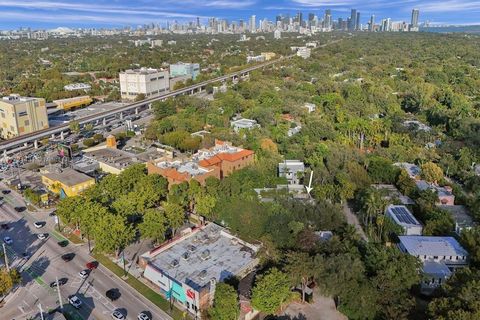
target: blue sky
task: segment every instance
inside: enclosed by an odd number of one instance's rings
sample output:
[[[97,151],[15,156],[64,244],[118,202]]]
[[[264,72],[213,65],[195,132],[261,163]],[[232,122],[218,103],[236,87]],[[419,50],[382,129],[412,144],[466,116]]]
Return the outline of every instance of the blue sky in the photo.
[[[272,19],[279,13],[288,13],[292,15],[298,11],[304,12],[304,18],[309,11],[321,16],[326,8],[332,9],[334,18],[347,17],[351,8],[357,8],[361,13],[362,24],[366,22],[370,15],[375,14],[377,23],[381,18],[389,17],[395,20],[404,20],[409,21],[412,8],[420,8],[420,21],[429,21],[442,24],[480,24],[480,0],[469,1],[449,0],[393,0],[389,1],[375,0],[195,0],[38,0],[0,0],[0,29],[13,29],[21,26],[36,28],[52,28],[60,26],[77,27],[109,27],[130,25],[134,26],[151,22],[164,24],[170,20],[187,21],[194,20],[198,15],[203,21],[212,16],[233,20],[246,19],[253,14],[257,15],[257,21],[266,17]]]

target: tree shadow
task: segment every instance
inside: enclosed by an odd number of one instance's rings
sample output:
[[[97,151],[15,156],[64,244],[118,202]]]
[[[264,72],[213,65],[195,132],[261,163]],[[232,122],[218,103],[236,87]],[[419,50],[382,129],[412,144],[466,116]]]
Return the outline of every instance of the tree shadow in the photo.
[[[38,283],[42,285],[44,281],[40,278],[45,274],[46,270],[50,264],[50,260],[49,258],[45,256],[41,256],[36,259],[31,264],[31,265],[23,269],[22,284],[25,286],[32,280],[39,282]]]
[[[278,316],[270,319],[271,320],[307,320],[307,316],[301,313],[295,316],[287,315]]]

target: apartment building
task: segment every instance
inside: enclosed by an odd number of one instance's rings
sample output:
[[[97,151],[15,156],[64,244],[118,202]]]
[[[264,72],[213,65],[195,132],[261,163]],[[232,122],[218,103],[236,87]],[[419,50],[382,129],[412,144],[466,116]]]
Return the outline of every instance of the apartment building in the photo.
[[[44,99],[40,98],[26,97],[22,97],[18,95],[12,95],[1,98],[0,102],[0,138],[7,139],[45,129],[49,127],[46,105]]]
[[[188,182],[193,179],[197,181],[202,185],[205,185],[206,179],[212,177],[220,179],[220,168],[206,168],[192,161],[171,161],[162,159],[158,161],[151,161],[147,163],[148,174],[158,174],[167,179],[170,187],[175,184],[179,184],[183,182]]]
[[[168,92],[170,88],[170,76],[168,70],[145,68],[141,68],[139,69],[130,69],[120,73],[119,77],[120,81],[121,96],[122,100],[135,100],[139,95],[143,95],[147,98],[159,95]]]

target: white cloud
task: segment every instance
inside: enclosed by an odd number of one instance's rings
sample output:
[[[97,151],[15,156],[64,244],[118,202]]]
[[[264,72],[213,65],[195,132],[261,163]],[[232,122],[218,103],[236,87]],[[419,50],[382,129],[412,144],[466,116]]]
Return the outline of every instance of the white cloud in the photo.
[[[449,12],[480,11],[480,1],[465,1],[452,0],[448,1],[439,1],[423,3],[418,5],[420,10],[426,12]]]

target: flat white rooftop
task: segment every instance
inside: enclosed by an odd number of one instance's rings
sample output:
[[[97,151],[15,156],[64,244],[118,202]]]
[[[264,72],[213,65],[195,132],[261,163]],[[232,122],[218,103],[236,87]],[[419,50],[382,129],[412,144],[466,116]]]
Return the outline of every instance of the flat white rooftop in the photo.
[[[149,265],[157,269],[177,281],[185,283],[195,289],[199,289],[209,284],[211,279],[216,279],[216,281],[222,281],[232,276],[241,275],[243,272],[257,264],[256,253],[259,247],[246,243],[231,234],[221,226],[211,223],[206,226],[165,247],[165,249],[159,248],[157,252],[150,253]]]
[[[468,256],[468,252],[461,246],[455,238],[451,237],[422,236],[421,236],[399,236],[400,242],[409,254],[416,256],[462,256]]]

